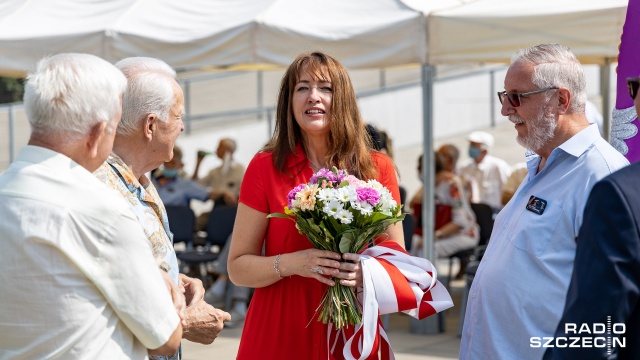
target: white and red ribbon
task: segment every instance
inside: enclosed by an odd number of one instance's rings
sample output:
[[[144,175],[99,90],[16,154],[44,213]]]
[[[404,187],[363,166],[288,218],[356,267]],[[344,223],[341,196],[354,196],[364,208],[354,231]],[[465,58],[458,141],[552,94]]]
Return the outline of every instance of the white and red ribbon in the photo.
[[[330,323],[328,333],[328,345],[331,358],[336,360],[377,359],[379,351],[381,360],[395,360],[393,353],[379,316],[401,311],[417,319],[422,319],[452,307],[453,303],[447,290],[437,279],[437,271],[431,262],[423,258],[410,256],[399,244],[393,241],[386,241],[378,245],[367,249],[360,256],[363,278],[363,291],[359,299],[362,304],[362,323],[351,329],[344,328],[337,330]]]

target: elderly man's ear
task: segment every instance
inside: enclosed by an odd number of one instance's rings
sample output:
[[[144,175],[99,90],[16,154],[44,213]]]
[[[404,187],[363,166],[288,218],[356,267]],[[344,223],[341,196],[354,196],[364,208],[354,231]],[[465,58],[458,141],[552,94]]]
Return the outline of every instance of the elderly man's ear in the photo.
[[[571,97],[571,95],[570,91],[566,88],[560,88],[557,90],[558,100],[558,113],[560,114],[564,114],[568,111],[570,103]]]
[[[150,141],[153,139],[153,134],[157,127],[158,118],[156,114],[148,114],[144,120],[143,122],[144,124],[144,135],[147,140]]]
[[[103,140],[108,130],[107,127],[107,121],[102,121],[95,125],[94,125],[90,132],[87,140],[86,145],[90,158],[94,158],[98,156],[99,147]]]

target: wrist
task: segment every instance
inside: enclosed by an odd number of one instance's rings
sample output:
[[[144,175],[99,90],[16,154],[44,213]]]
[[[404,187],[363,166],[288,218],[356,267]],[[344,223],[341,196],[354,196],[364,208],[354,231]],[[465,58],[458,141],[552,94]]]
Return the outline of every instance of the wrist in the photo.
[[[279,268],[282,254],[278,254],[274,259],[273,268],[279,278],[283,278],[286,276],[283,276]]]
[[[441,230],[436,230],[434,233],[435,238],[437,239],[442,238],[444,234],[443,233]]]

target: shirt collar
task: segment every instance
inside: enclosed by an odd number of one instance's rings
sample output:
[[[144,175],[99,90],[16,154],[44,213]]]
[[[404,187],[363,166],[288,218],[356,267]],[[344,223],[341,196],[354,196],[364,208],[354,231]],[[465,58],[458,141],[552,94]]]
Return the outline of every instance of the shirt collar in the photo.
[[[144,174],[138,179],[136,179],[134,174],[130,167],[125,163],[123,159],[116,154],[112,152],[107,159],[106,162],[115,169],[128,189],[132,192],[141,187],[146,189],[149,185],[150,181]]]
[[[596,124],[592,124],[587,127],[576,134],[559,146],[558,148],[571,155],[575,157],[579,157],[580,156],[591,147],[593,143],[601,137],[600,133]]]
[[[552,152],[547,160],[547,165],[557,157],[557,153],[561,150],[572,156],[577,157],[581,156],[586,151],[590,148],[597,139],[602,137],[596,124],[592,124],[587,127],[576,134],[552,151]],[[537,174],[537,168],[541,160],[540,156],[531,150],[527,150],[526,155],[525,153],[526,159],[527,167],[530,174]]]
[[[85,168],[70,158],[66,155],[44,147],[33,145],[27,145],[21,149],[15,160],[39,165],[50,169],[52,173],[57,173],[64,170],[73,172],[74,176],[79,176],[84,181],[97,181],[97,178]]]
[[[68,168],[81,167],[80,165],[66,155],[47,148],[33,145],[28,145],[21,149],[15,161],[22,161],[32,163],[36,163],[47,167],[60,168]]]
[[[294,152],[290,153],[287,157],[285,164],[285,169],[299,169],[307,165],[304,163],[308,161],[302,146],[300,142],[297,142],[295,148]]]

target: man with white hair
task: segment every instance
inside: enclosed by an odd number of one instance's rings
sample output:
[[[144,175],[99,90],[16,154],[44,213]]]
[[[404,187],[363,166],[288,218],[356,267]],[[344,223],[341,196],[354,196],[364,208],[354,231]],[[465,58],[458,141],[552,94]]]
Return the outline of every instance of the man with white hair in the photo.
[[[122,120],[118,126],[112,152],[103,165],[94,173],[98,178],[117,191],[125,198],[136,215],[151,245],[151,249],[159,267],[168,272],[174,282],[184,286],[187,305],[185,313],[184,339],[210,345],[222,329],[224,321],[229,321],[229,314],[214,308],[202,300],[204,295],[203,282],[178,273],[178,265],[165,208],[154,186],[145,174],[172,158],[175,141],[184,128],[182,120],[184,109],[183,93],[175,78],[175,71],[165,63],[158,59],[141,57],[123,59],[115,65],[125,74],[128,84],[122,100],[123,107]],[[177,352],[171,359],[180,358]]]
[[[513,57],[504,81],[505,91],[497,93],[502,104],[502,114],[515,124],[518,143],[531,151],[527,157],[528,176],[524,179],[512,198],[497,216],[489,243],[473,281],[467,306],[460,353],[460,359],[540,359],[545,351],[543,338],[552,337],[561,315],[571,277],[576,249],[576,238],[582,222],[583,210],[591,189],[598,180],[627,165],[628,161],[600,136],[597,125],[589,125],[585,115],[586,83],[583,68],[575,56],[567,47],[556,44],[543,44],[518,51]]]
[[[475,203],[484,203],[489,205],[497,212],[502,208],[501,197],[502,188],[511,172],[511,167],[503,160],[489,155],[489,150],[494,146],[494,138],[491,134],[481,131],[475,131],[468,135],[469,146],[468,151],[470,159],[460,167],[460,175],[471,183],[471,201]]]
[[[25,108],[32,130],[28,145],[22,149],[16,160],[0,177],[0,237],[3,249],[0,253],[0,281],[5,288],[0,293],[0,358],[48,359],[54,358],[103,359],[145,359],[149,348],[151,354],[171,354],[178,349],[182,328],[179,312],[184,311],[184,298],[177,286],[165,281],[148,249],[149,245],[134,215],[125,202],[92,175],[110,153],[121,113],[121,98],[126,86],[126,79],[118,69],[100,58],[85,54],[60,54],[40,60],[35,72],[28,76],[24,98]]]

